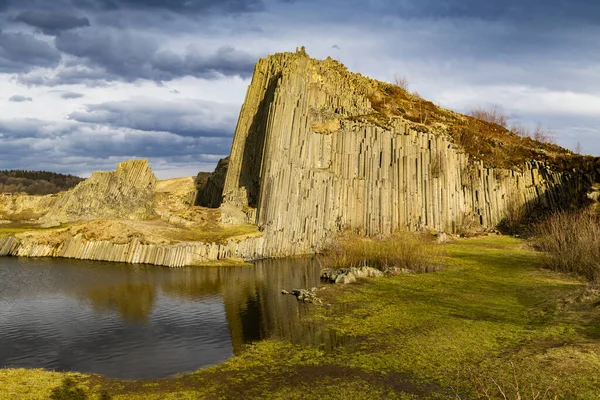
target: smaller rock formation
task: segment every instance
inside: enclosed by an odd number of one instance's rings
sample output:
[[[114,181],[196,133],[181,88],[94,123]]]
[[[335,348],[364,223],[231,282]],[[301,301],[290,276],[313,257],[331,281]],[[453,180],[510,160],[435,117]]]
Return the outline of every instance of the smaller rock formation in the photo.
[[[154,213],[154,196],[157,180],[148,164],[148,160],[133,160],[120,163],[115,171],[107,172],[96,172],[88,179],[82,182],[55,202],[41,221],[47,225],[57,225],[63,223],[81,220],[99,218],[110,218],[143,219],[151,217]]]
[[[196,179],[196,186],[197,190],[196,195],[196,200],[195,204],[205,207],[213,208],[217,208],[222,204],[223,190],[229,164],[229,156],[218,161],[215,171],[211,174],[199,173]]]

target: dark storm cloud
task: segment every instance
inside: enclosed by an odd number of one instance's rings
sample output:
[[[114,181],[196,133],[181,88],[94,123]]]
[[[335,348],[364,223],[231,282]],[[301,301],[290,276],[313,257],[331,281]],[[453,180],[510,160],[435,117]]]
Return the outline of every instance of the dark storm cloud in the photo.
[[[85,27],[90,26],[90,20],[86,17],[81,17],[74,15],[54,12],[36,11],[29,10],[20,13],[15,17],[15,21],[18,21],[40,29],[47,34],[54,34],[62,31],[69,30],[80,27]]]
[[[104,79],[109,80],[115,80],[134,81],[138,79],[145,79],[159,81],[165,81],[188,75],[202,78],[213,79],[222,76],[238,76],[247,77],[251,75],[256,57],[231,47],[222,47],[211,53],[203,53],[198,49],[189,46],[184,53],[180,54],[165,50],[161,50],[156,40],[127,32],[121,32],[114,30],[107,31],[65,32],[57,36],[56,45],[59,50],[70,55],[80,58],[83,64],[87,67],[86,72],[92,72],[98,74],[97,68],[101,68],[105,72]]]
[[[127,128],[142,131],[155,132],[159,131],[169,132],[188,137],[225,137],[230,138],[233,134],[239,108],[233,105],[216,103],[208,101],[190,100],[172,102],[152,100],[124,101],[87,105],[85,112],[74,112],[68,117],[73,121],[111,126],[117,128]]]
[[[225,154],[229,153],[230,140],[219,138],[196,138],[184,137],[168,133],[158,132],[147,132],[131,130],[116,130],[112,132],[94,127],[88,130],[81,130],[77,136],[70,137],[61,150],[70,155],[85,157],[96,157],[103,158],[135,155],[137,157],[150,158],[184,156],[192,154]]]
[[[2,144],[1,149],[7,142],[12,142],[16,139],[31,138],[36,138],[40,139],[44,137],[56,135],[60,136],[69,131],[70,127],[63,124],[62,125],[33,118],[20,119],[0,120],[0,137],[2,140]]]
[[[111,10],[126,9],[150,9],[167,10],[175,12],[206,12],[215,10],[225,12],[236,13],[257,11],[263,9],[263,5],[262,0],[73,0],[74,5],[82,8],[91,9]]]
[[[40,40],[29,34],[22,33],[4,32],[0,29],[0,72],[8,73],[28,71],[37,67],[55,67],[59,64],[61,57],[60,53],[45,41]]]
[[[44,74],[39,74],[35,72],[24,74],[20,74],[17,79],[19,83],[28,86],[45,86],[52,87],[62,85],[84,84],[89,87],[102,87],[106,86],[108,81],[122,80],[119,76],[107,74],[102,68],[92,68],[84,66],[70,66],[72,67],[62,68],[50,75]]]
[[[30,102],[34,100],[30,97],[23,96],[19,95],[15,95],[9,98],[10,103],[11,102]]]
[[[364,13],[377,14],[384,16],[394,15],[405,19],[416,18],[478,18],[488,20],[496,20],[509,19],[515,21],[543,21],[552,20],[560,25],[575,21],[580,22],[585,21],[596,24],[600,24],[600,3],[592,0],[491,0],[485,1],[473,0],[383,0],[366,2],[359,0],[352,0],[346,1],[334,0],[323,6],[338,9],[337,17],[351,13],[355,15],[364,15]]]
[[[186,137],[168,132],[148,132],[124,128],[115,128],[94,124],[84,124],[75,122],[59,123],[34,119],[15,119],[11,120],[0,120],[0,168],[31,168],[53,162],[52,170],[61,172],[80,173],[84,167],[87,171],[113,169],[117,162],[115,158],[120,160],[136,157],[144,157],[158,160],[163,164],[177,163],[187,161],[187,166],[199,163],[214,163],[221,156],[229,153],[230,137]]]
[[[264,9],[263,0],[55,0],[51,1],[45,0],[0,0],[0,12],[4,9],[12,9],[25,10],[30,9],[62,12],[67,9],[78,9],[87,12],[132,10],[155,11],[167,11],[177,13],[227,13],[235,14],[259,11]]]

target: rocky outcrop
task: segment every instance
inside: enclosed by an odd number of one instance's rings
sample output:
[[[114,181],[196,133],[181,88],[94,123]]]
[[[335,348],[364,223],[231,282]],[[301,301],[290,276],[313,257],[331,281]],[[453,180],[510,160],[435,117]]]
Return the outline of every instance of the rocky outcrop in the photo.
[[[226,176],[229,164],[229,156],[220,160],[217,165],[215,171],[207,176],[199,174],[196,181],[197,190],[195,204],[198,205],[211,208],[217,208],[221,205]]]
[[[47,224],[57,224],[79,220],[99,218],[114,218],[143,219],[154,215],[154,196],[157,180],[148,164],[148,160],[133,160],[120,163],[115,171],[107,172],[96,172],[89,178],[79,184],[73,189],[65,193],[54,202],[41,221]]]
[[[40,196],[30,195],[22,195],[0,194],[0,219],[7,218],[5,219],[22,221],[35,220],[44,215],[65,193],[60,193],[62,194]]]
[[[544,162],[532,160],[511,170],[488,167],[483,160],[466,153],[445,131],[442,123],[432,127],[416,124],[400,117],[388,118],[377,113],[369,98],[370,80],[347,70],[334,60],[315,61],[302,52],[273,55],[258,62],[237,124],[223,196],[223,220],[236,217],[231,210],[241,210],[252,217],[265,236],[265,257],[315,252],[345,228],[367,235],[389,234],[398,229],[418,230],[425,229],[455,233],[465,228],[476,229],[492,228],[515,210],[527,210],[542,206],[556,207],[568,197],[582,194],[581,175],[557,172]]]
[[[332,268],[326,268],[321,271],[321,280],[333,283],[339,283],[346,284],[355,282],[357,278],[363,278],[380,277],[384,275],[383,271],[367,266],[362,267],[342,268],[338,269]]]
[[[250,260],[261,258],[264,250],[262,237],[258,237],[241,240],[228,240],[225,244],[194,242],[171,244],[147,244],[135,238],[126,243],[116,243],[106,240],[91,241],[84,239],[82,235],[68,236],[62,241],[54,243],[47,243],[36,238],[32,238],[12,236],[0,238],[0,256],[39,257],[55,257],[140,264],[148,264],[171,267],[179,267],[202,264],[211,261],[227,259],[246,259]]]

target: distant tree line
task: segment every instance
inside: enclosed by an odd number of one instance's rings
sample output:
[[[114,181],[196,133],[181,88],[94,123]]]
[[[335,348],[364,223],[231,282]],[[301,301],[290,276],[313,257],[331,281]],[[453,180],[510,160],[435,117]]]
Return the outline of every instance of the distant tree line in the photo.
[[[10,170],[4,170],[0,172],[0,193],[25,193],[35,195],[41,195],[52,194],[71,189],[84,179],[73,175],[68,175],[44,171]]]

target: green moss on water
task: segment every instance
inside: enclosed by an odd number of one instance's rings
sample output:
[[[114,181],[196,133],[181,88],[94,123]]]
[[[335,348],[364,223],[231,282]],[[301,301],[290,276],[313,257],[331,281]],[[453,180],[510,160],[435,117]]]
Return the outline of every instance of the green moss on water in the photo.
[[[542,269],[539,254],[527,249],[523,241],[506,237],[488,237],[458,241],[444,246],[446,269],[438,273],[405,275],[365,280],[353,285],[334,286],[323,292],[329,307],[314,307],[305,324],[317,322],[353,344],[327,352],[315,347],[304,347],[277,340],[267,340],[254,344],[241,354],[218,366],[203,369],[195,373],[162,380],[126,382],[85,375],[74,376],[93,396],[105,390],[115,399],[395,399],[489,398],[503,398],[498,387],[510,398],[516,398],[517,391],[525,398],[560,398],[595,399],[600,391],[600,307],[576,299],[586,286],[584,282]],[[0,375],[0,393],[11,399],[34,399],[61,383],[62,374],[37,370],[1,370]]]

